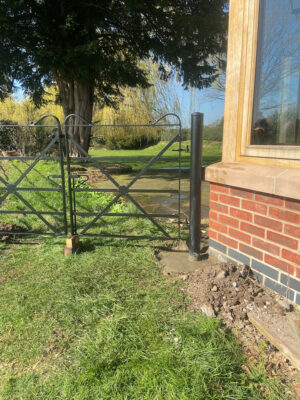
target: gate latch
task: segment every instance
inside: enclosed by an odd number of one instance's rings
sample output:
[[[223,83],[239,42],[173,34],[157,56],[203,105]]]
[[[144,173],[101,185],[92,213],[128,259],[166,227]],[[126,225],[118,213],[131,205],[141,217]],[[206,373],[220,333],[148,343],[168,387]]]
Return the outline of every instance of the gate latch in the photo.
[[[48,175],[47,178],[50,182],[54,184],[55,186],[60,187],[60,185],[52,179],[60,179],[63,177],[60,175],[51,174],[53,175]]]
[[[70,178],[75,179],[79,179],[79,180],[75,186],[74,184],[74,188],[78,188],[79,187],[85,183],[89,180],[89,176],[86,174],[77,174],[75,175],[70,175]]]
[[[188,144],[185,149],[180,148],[182,149],[173,149],[172,151],[184,152],[189,153],[190,153],[190,149]]]

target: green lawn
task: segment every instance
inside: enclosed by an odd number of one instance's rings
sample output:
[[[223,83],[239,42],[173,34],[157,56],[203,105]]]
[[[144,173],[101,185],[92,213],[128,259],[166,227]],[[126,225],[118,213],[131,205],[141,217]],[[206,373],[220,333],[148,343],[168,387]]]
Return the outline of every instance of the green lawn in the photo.
[[[12,211],[19,211],[19,214],[1,214],[0,222],[4,222],[14,224],[29,231],[42,232],[49,232],[53,233],[53,229],[59,234],[64,234],[63,215],[42,215],[44,220],[35,215],[28,215],[25,211],[30,211],[25,202],[29,203],[37,212],[46,212],[50,213],[58,211],[62,212],[62,194],[57,191],[37,191],[22,190],[18,192],[24,200],[22,200],[13,194],[9,194],[5,200],[0,204],[1,210]],[[112,216],[99,218],[87,233],[92,234],[102,234],[135,235],[158,237],[162,237],[163,233],[147,219],[122,217],[117,216],[113,217]],[[60,184],[60,180],[54,178],[49,181],[48,177],[54,175],[59,175],[60,171],[58,163],[53,161],[40,161],[24,178],[19,185],[19,187],[26,188],[30,187],[39,188],[56,189],[58,184]],[[114,198],[114,194],[95,192],[76,192],[76,212],[100,213]],[[3,162],[0,169],[2,175],[8,183],[14,183],[31,165],[32,161],[12,161],[8,162]],[[142,213],[131,202],[118,199],[107,212],[112,213]],[[177,224],[165,224],[163,220],[158,222],[164,227],[165,231],[173,237],[177,237]],[[90,216],[77,216],[77,224],[79,233],[94,217]],[[91,189],[87,184],[82,183],[80,188]],[[6,190],[0,190],[0,199],[6,192]]]
[[[130,165],[135,169],[141,169],[148,163],[145,161],[138,161],[134,162],[126,161],[126,158],[131,157],[137,158],[152,157],[158,154],[169,142],[159,142],[158,144],[139,150],[108,150],[104,148],[96,148],[89,151],[89,154],[94,157],[119,157],[123,159],[126,164]],[[203,164],[207,165],[221,161],[222,143],[204,140],[203,145]],[[163,157],[170,157],[174,158],[174,161],[159,161],[154,164],[152,168],[159,168],[174,167],[178,166],[178,152],[172,151],[178,149],[178,143],[174,143],[163,155]],[[182,152],[181,155],[182,166],[186,167],[190,165],[190,153]],[[184,141],[181,148],[185,149],[187,145],[190,147],[190,141]]]
[[[266,400],[287,400],[286,388],[276,379],[268,379],[262,362],[259,366],[253,366],[243,354],[241,348],[232,335],[225,333],[218,319],[209,319],[199,313],[188,313],[187,308],[189,301],[183,290],[183,282],[166,281],[155,258],[155,250],[146,242],[137,242],[84,239],[81,253],[73,256],[63,257],[64,238],[40,238],[34,237],[18,238],[20,244],[0,243],[0,398],[4,400],[74,400]],[[47,177],[51,173],[59,173],[51,162],[40,162],[22,182],[22,186],[56,187]],[[22,195],[38,210],[55,209],[61,205],[61,194],[57,192],[33,192],[21,191]],[[120,230],[153,234],[153,224],[145,220],[133,221],[127,218],[122,223],[116,216],[103,226],[112,232]],[[85,193],[79,204],[82,208],[98,210],[110,201],[106,194]],[[3,177],[12,184],[29,164],[16,161],[0,165]],[[12,217],[14,222],[30,229],[45,229],[44,223],[33,216],[22,215],[1,217],[1,222]],[[24,204],[11,193],[2,205],[3,209],[26,210]],[[48,220],[58,228],[62,223],[61,217],[47,216]],[[119,200],[114,211],[127,211],[130,206]],[[250,375],[245,367],[245,363],[249,367]],[[103,229],[101,224],[94,229]]]
[[[284,387],[275,379],[268,379],[263,364],[255,367],[248,362],[233,336],[225,333],[217,319],[209,319],[199,313],[190,313],[186,311],[189,301],[182,290],[183,282],[168,282],[160,272],[160,268],[150,247],[130,246],[125,242],[93,242],[85,240],[81,254],[63,258],[62,253],[63,240],[43,240],[37,245],[1,245],[0,290],[0,399],[45,400],[55,399],[100,400],[185,400],[232,399],[239,400],[288,399]],[[241,367],[246,364],[250,367],[250,375]]]

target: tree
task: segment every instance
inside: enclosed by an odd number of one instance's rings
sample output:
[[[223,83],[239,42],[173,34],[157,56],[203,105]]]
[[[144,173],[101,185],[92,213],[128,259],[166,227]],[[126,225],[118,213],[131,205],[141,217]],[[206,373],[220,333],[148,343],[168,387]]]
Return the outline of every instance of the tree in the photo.
[[[59,89],[59,100],[66,115],[76,112],[90,122],[92,115],[93,105],[96,100],[102,105],[116,106],[122,95],[122,87],[149,86],[147,73],[140,65],[138,61],[150,57],[160,65],[160,77],[166,81],[175,70],[181,79],[184,87],[193,86],[201,89],[210,85],[217,78],[217,67],[210,56],[223,51],[227,17],[224,0],[83,0],[0,0],[0,95],[3,100],[12,90],[16,80],[21,84],[26,94],[30,96],[36,105],[42,105],[46,87],[56,82]],[[90,132],[88,128],[78,127],[71,132],[73,136],[87,151]]]
[[[228,54],[224,53],[219,55],[214,58],[214,63],[217,65],[218,69],[218,75],[217,77],[211,86],[205,90],[204,95],[207,98],[213,100],[225,100],[226,77],[226,71],[227,55]]]

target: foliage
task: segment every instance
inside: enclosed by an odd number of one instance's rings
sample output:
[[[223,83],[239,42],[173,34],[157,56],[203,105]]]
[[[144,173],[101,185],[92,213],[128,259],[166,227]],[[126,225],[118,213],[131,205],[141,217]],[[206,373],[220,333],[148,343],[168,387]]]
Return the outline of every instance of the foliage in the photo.
[[[206,125],[204,128],[203,133],[203,137],[205,140],[220,141],[222,142],[223,134],[223,130],[224,118],[222,117],[221,119],[209,125]]]
[[[168,78],[167,64],[176,69],[185,86],[190,85],[200,88],[210,85],[216,76],[217,68],[210,58],[211,54],[219,53],[223,49],[224,43],[223,35],[226,27],[225,0],[206,0],[199,2],[177,0],[167,1],[163,0],[135,2],[129,1],[107,1],[100,3],[91,1],[65,1],[59,8],[53,0],[40,1],[34,0],[27,2],[10,0],[0,3],[0,12],[1,34],[0,38],[1,70],[0,91],[2,99],[13,87],[14,79],[18,79],[26,91],[36,103],[41,103],[46,86],[56,81],[79,82],[86,82],[95,87],[95,94],[103,104],[114,104],[122,86],[148,86],[147,74],[137,62],[150,56],[160,64],[161,77]]]
[[[225,44],[224,35],[227,23],[226,0],[202,0],[201,2],[177,0],[145,0],[137,2],[129,0],[104,1],[100,3],[96,1],[65,0],[58,7],[56,1],[50,0],[41,1],[33,0],[26,2],[19,0],[0,1],[0,98],[3,99],[12,92],[16,79],[37,106],[45,101],[45,89],[56,82],[59,92],[58,101],[62,104],[65,116],[71,114],[78,114],[87,121],[91,121],[94,102],[97,100],[101,106],[116,106],[123,94],[122,88],[139,86],[142,90],[152,85],[147,71],[139,61],[151,59],[158,64],[160,78],[166,80],[175,75],[185,88],[192,86],[200,89],[208,86],[218,77],[218,67],[211,56],[222,52]],[[69,133],[84,149],[88,150],[90,134],[90,126],[79,126],[75,116]],[[75,156],[79,155],[78,150],[71,145],[71,153]]]
[[[157,131],[150,131],[146,128],[126,127],[124,128],[116,128],[112,130],[106,135],[105,140],[105,147],[110,150],[129,149],[142,149],[146,147],[157,143],[161,139]]]
[[[0,150],[12,150],[14,149],[13,140],[13,136],[15,136],[18,130],[18,128],[17,127],[5,126],[6,125],[16,125],[16,123],[10,120],[0,120]]]
[[[47,145],[50,141],[49,134],[49,129],[45,128],[42,126],[34,127],[30,127],[18,126],[18,123],[10,120],[0,120],[0,150],[16,150],[17,153],[22,156],[36,155],[40,153]]]
[[[214,141],[218,141],[222,142],[223,134],[223,128],[224,118],[222,117],[221,119],[211,124],[203,126],[203,139],[206,140]],[[161,140],[165,141],[167,140],[171,140],[174,136],[175,133],[176,135],[176,130],[169,129],[164,132],[161,136]],[[190,140],[191,134],[191,129],[189,128],[183,128],[181,132],[182,132],[182,140]]]
[[[7,97],[6,99],[0,102],[0,119],[12,120],[17,122],[19,125],[28,124],[34,122],[44,114],[52,114],[58,117],[62,123],[64,119],[63,112],[61,106],[55,103],[55,98],[57,94],[57,88],[53,86],[47,89],[47,93],[45,97],[47,103],[40,107],[36,107],[30,98],[26,97],[18,100],[12,96]]]

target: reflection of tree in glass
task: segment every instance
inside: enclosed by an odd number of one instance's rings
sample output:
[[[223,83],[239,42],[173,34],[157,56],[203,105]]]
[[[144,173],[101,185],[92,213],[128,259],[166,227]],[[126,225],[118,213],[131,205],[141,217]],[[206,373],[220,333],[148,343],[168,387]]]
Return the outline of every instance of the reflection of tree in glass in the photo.
[[[261,0],[261,16],[259,34],[254,110],[253,119],[254,123],[251,141],[252,144],[297,144],[296,125],[296,120],[298,116],[299,103],[300,71],[300,20],[293,12],[289,0]]]

